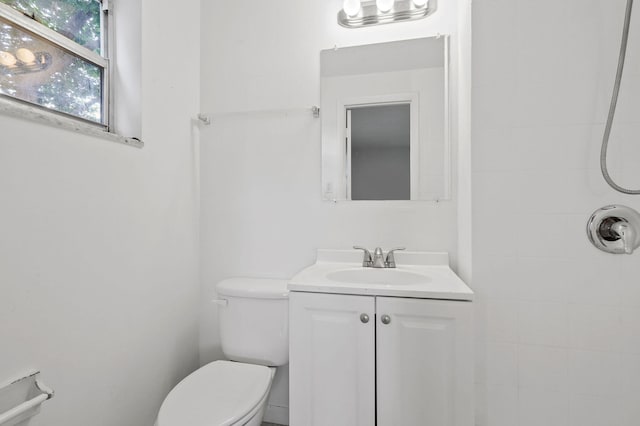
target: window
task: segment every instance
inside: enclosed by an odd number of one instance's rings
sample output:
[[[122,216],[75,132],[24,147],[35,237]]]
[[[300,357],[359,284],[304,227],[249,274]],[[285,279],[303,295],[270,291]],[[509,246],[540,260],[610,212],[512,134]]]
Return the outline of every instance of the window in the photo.
[[[107,47],[107,9],[100,0],[0,0],[0,97],[13,99],[18,102],[24,102],[109,128],[109,100]]]

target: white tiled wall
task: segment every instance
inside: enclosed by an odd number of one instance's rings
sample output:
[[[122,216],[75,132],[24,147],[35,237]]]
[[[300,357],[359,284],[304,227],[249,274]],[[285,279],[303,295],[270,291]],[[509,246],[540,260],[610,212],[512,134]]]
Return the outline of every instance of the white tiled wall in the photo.
[[[608,255],[593,248],[585,235],[585,223],[594,209],[616,202],[640,209],[640,198],[616,193],[605,184],[599,172],[599,147],[615,71],[625,0],[474,0],[473,7],[474,68],[473,73],[473,286],[478,294],[477,424],[484,426],[638,426],[640,418],[640,252],[632,256]],[[625,185],[640,188],[640,13],[636,11],[629,49],[628,65],[611,144],[610,173]]]

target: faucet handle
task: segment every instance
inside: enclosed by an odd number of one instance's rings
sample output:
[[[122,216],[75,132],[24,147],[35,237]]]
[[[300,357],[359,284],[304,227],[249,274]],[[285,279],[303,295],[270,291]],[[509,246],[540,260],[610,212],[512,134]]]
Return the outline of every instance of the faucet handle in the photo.
[[[388,268],[394,268],[396,267],[395,258],[393,253],[396,251],[405,250],[405,247],[397,247],[388,251],[385,261],[385,267]]]
[[[620,254],[631,254],[640,247],[640,213],[633,209],[622,205],[609,205],[595,211],[590,218],[587,224],[587,233],[591,242],[599,249],[609,253]]]
[[[373,262],[373,259],[371,253],[367,248],[358,246],[353,246],[354,249],[361,250],[364,252],[362,266],[364,267],[368,267],[372,266]]]
[[[635,231],[633,227],[629,225],[629,223],[623,220],[619,220],[619,221],[612,225],[611,229],[614,233],[618,235],[623,244],[623,249],[626,254],[632,254],[636,247],[635,244],[637,236]]]

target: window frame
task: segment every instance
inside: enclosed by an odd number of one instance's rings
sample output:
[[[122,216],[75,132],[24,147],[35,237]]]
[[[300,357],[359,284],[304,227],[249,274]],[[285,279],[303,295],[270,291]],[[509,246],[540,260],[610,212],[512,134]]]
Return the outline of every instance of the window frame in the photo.
[[[0,17],[20,30],[42,39],[49,43],[98,67],[102,70],[102,87],[101,100],[102,118],[101,122],[97,122],[60,111],[4,94],[0,93],[0,97],[8,100],[16,105],[27,105],[47,113],[58,115],[87,124],[107,132],[111,131],[113,120],[113,112],[111,106],[112,95],[110,82],[112,75],[112,69],[109,58],[112,32],[111,27],[109,0],[94,0],[101,4],[101,54],[96,53],[61,34],[49,28],[27,15],[4,3],[0,3]]]

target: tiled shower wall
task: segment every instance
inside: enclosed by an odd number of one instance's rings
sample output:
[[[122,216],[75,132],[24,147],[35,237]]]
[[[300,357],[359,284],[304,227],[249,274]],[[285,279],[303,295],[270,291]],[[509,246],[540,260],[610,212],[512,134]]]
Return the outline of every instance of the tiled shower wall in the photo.
[[[599,172],[599,149],[614,77],[626,0],[475,0],[473,4],[473,128],[472,132],[473,196],[473,286],[478,295],[477,404],[478,426],[632,426],[640,423],[640,251],[632,256],[604,254],[590,245],[585,232],[586,221],[595,209],[614,202],[640,209],[640,196],[619,195],[605,184]],[[611,174],[624,185],[640,188],[640,9],[636,11],[632,26],[628,63],[612,138],[610,160]]]

